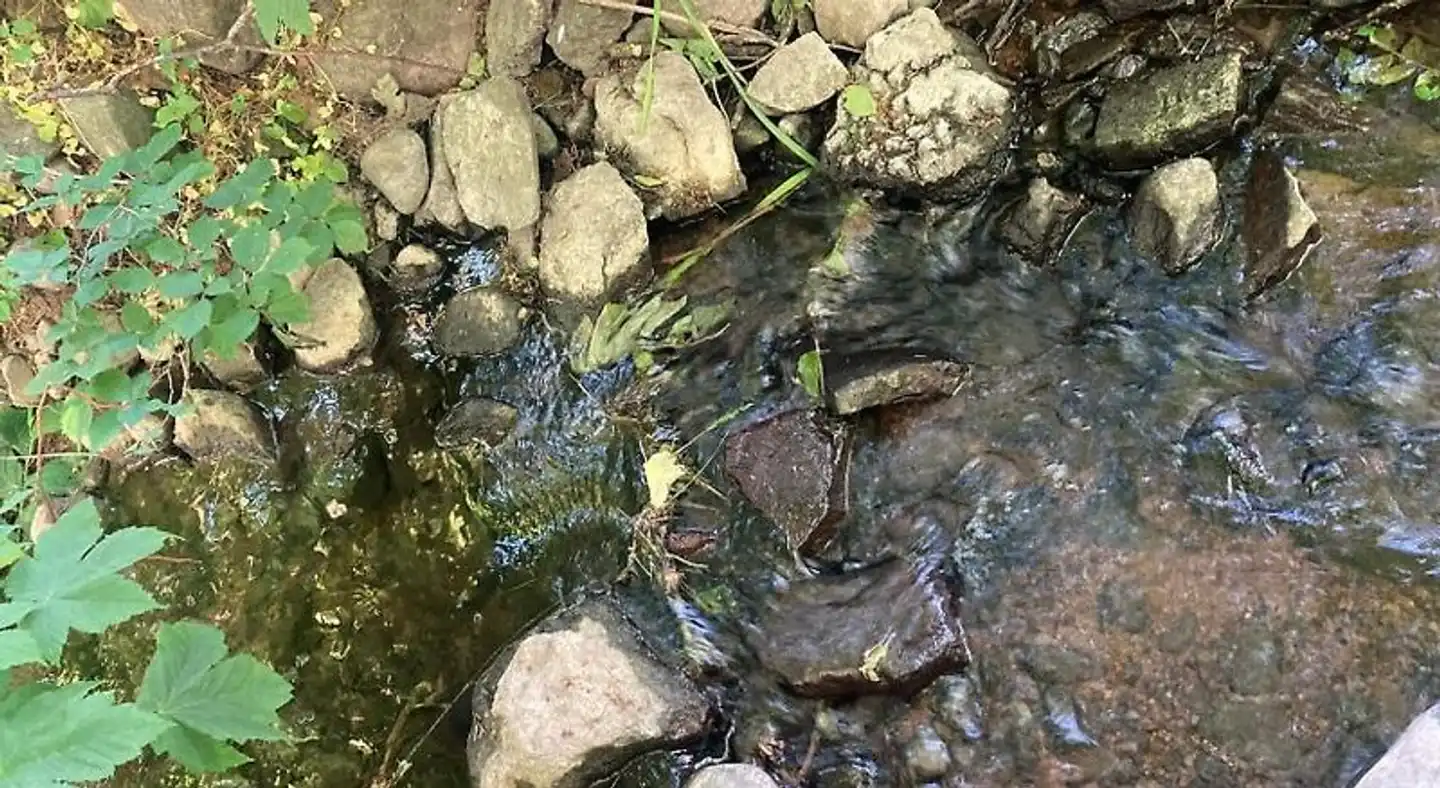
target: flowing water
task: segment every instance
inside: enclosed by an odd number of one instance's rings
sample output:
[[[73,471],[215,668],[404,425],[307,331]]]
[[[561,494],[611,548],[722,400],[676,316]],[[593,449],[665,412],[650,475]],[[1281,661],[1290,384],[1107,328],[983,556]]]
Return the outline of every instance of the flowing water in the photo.
[[[715,670],[732,729],[688,755],[643,758],[617,784],[665,785],[697,758],[765,753],[777,775],[810,785],[1345,785],[1418,710],[1440,698],[1440,168],[1396,130],[1362,140],[1288,136],[1285,147],[1327,235],[1300,273],[1255,302],[1246,299],[1233,237],[1183,277],[1169,278],[1131,252],[1118,209],[1090,211],[1052,264],[1038,268],[1005,251],[989,232],[1003,193],[980,211],[873,208],[843,282],[818,282],[807,269],[834,245],[847,216],[835,196],[819,189],[755,224],[697,269],[688,287],[693,300],[737,303],[731,329],[643,383],[659,427],[627,419],[629,367],[572,378],[554,337],[536,324],[511,354],[451,368],[425,355],[421,310],[397,310],[376,368],[332,381],[288,374],[256,395],[277,423],[283,459],[275,470],[198,469],[172,458],[120,478],[111,494],[115,518],[177,529],[187,541],[143,570],[175,610],[217,620],[233,643],[271,661],[296,683],[295,743],[253,748],[259,760],[233,786],[464,785],[465,686],[503,644],[576,590],[613,581],[624,566],[640,495],[641,439],[678,438],[715,489],[691,488],[671,526],[715,541],[674,593],[690,656]],[[773,590],[807,571],[837,571],[893,555],[939,559],[962,587],[973,665],[920,694],[826,705],[789,697],[750,655],[757,617]],[[798,568],[782,533],[748,507],[718,469],[726,430],[805,403],[792,378],[796,357],[819,341],[829,375],[876,356],[922,354],[970,364],[964,386],[950,399],[885,408],[855,419],[850,508],[835,545],[807,570]],[[446,404],[483,394],[520,409],[515,437],[494,451],[437,448],[432,427]],[[116,636],[93,666],[109,675],[135,675],[144,665],[143,632]],[[1251,148],[1217,153],[1232,207]],[[186,784],[138,769],[119,785]],[[951,764],[947,776],[920,777],[938,758]],[[677,631],[658,611],[650,625]]]

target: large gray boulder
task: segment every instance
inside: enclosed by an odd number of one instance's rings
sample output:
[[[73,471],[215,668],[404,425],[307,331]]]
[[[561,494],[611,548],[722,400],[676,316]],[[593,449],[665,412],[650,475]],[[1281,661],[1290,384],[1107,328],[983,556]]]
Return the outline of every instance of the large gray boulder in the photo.
[[[646,650],[637,630],[608,603],[596,601],[584,604],[546,622],[512,648],[477,685],[468,754],[473,786],[480,788],[582,788],[641,752],[675,746],[696,738],[704,731],[709,708],[704,697],[684,675],[660,663]]]
[[[628,75],[613,74],[599,79],[595,87],[596,135],[621,170],[631,177],[639,176],[658,184],[653,191],[653,209],[671,219],[693,215],[742,193],[746,183],[736,155],[729,126],[723,114],[715,107],[691,64],[683,55],[667,51],[655,55],[652,99],[647,119],[643,99],[649,87],[645,66]]]
[[[443,355],[451,357],[476,356],[498,353],[508,349],[518,340],[522,326],[520,305],[503,292],[485,288],[475,288],[456,295],[447,303],[435,323],[433,340],[436,350]]]
[[[117,0],[116,4],[142,33],[155,38],[180,36],[186,46],[204,45],[223,39],[246,4],[244,0]],[[264,56],[258,53],[225,48],[201,56],[200,60],[207,66],[232,73],[244,73],[254,67]],[[236,43],[256,46],[260,41],[253,23],[246,26],[238,36]]]
[[[602,162],[580,169],[554,188],[541,229],[539,263],[541,283],[547,295],[581,311],[587,311],[612,295],[618,287],[639,274],[648,244],[647,226],[642,203],[612,165]]]
[[[517,230],[531,226],[540,218],[539,164],[531,111],[522,86],[513,79],[498,77],[485,80],[473,90],[454,95],[442,109],[442,137],[445,151],[458,193],[458,201],[469,221],[487,229]]]
[[[153,110],[141,104],[138,97],[131,91],[122,91],[114,94],[97,94],[74,97],[60,100],[61,109],[82,143],[98,158],[104,160],[143,146],[152,136],[155,115]]]
[[[611,49],[629,27],[633,18],[632,11],[594,6],[578,0],[559,0],[546,41],[561,62],[587,76],[597,75],[609,64]]]
[[[812,31],[779,49],[761,66],[749,84],[750,96],[763,107],[768,115],[781,115],[806,111],[833,97],[845,84],[849,75],[843,64],[819,35]]]
[[[347,0],[341,13],[333,0],[315,0],[312,7],[328,20],[338,16],[339,37],[327,42],[322,52],[311,56],[333,87],[346,98],[370,102],[372,89],[381,77],[390,73],[401,90],[433,96],[455,86],[465,75],[470,56],[476,49],[480,0],[407,0],[397,3],[390,0]]]
[[[406,127],[397,127],[386,132],[369,144],[361,156],[360,165],[363,176],[375,186],[397,211],[407,215],[415,213],[420,207],[426,195],[430,177],[424,142],[416,132]]]
[[[1204,159],[1194,158],[1172,163],[1158,169],[1144,180],[1135,196],[1130,219],[1135,249],[1140,253],[1158,261],[1168,273],[1178,274],[1192,266],[1218,239],[1220,212],[1218,180],[1209,162]]]
[[[227,391],[199,389],[190,389],[183,395],[187,410],[176,418],[174,437],[175,445],[196,461],[234,458],[267,461],[275,458],[272,432],[253,406],[241,396]]]
[[[517,78],[529,75],[540,62],[542,46],[550,19],[553,0],[489,0],[485,28],[487,70],[491,75]]]
[[[1005,165],[1013,122],[1012,93],[982,70],[984,63],[972,63],[968,53],[975,51],[975,43],[946,28],[931,9],[922,7],[871,38],[856,70],[857,80],[871,96],[877,111],[861,116],[841,108],[823,146],[823,163],[842,180],[889,190],[963,199],[974,195],[991,182]]]
[[[908,0],[814,0],[815,25],[825,40],[855,48],[864,47],[868,39],[887,25],[905,14],[909,8]]]
[[[1434,788],[1440,778],[1440,704],[1436,704],[1415,718],[1383,757],[1355,784],[1355,788]]]
[[[342,259],[334,258],[319,266],[304,284],[303,293],[308,300],[309,321],[289,326],[289,331],[300,339],[295,351],[296,362],[301,368],[318,373],[338,372],[368,356],[378,340],[378,327],[364,284],[356,271]]]
[[[1102,103],[1095,129],[1094,144],[1099,156],[1113,166],[1125,168],[1149,166],[1167,158],[1192,154],[1228,135],[1239,113],[1243,90],[1240,54],[1228,52],[1161,70],[1115,85]]]

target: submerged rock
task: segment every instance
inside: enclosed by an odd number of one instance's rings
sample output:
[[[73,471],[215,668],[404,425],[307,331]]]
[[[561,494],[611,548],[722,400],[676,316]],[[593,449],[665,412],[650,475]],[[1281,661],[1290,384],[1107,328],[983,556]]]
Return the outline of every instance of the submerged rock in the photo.
[[[185,393],[184,400],[189,410],[178,417],[175,422],[174,439],[175,445],[193,459],[199,461],[234,458],[268,461],[274,458],[272,435],[270,430],[254,407],[243,397],[227,391],[200,389],[191,389]]]
[[[394,128],[383,134],[368,145],[360,159],[361,172],[368,181],[373,184],[398,212],[407,215],[415,213],[424,201],[430,178],[424,142],[416,132],[408,128]]]
[[[750,96],[764,108],[768,114],[779,115],[806,111],[831,98],[846,84],[848,73],[844,65],[819,35],[812,31],[779,49],[758,69],[750,83]]]
[[[631,24],[633,13],[628,10],[620,10],[589,5],[579,0],[559,0],[546,41],[560,61],[587,76],[598,75],[610,63],[612,46],[618,41]]]
[[[601,144],[612,154],[612,160],[629,176],[655,180],[655,208],[667,218],[676,219],[700,213],[743,192],[746,182],[741,171],[726,117],[715,107],[690,62],[676,52],[661,52],[652,59],[654,79],[648,80],[644,68],[628,76],[614,74],[601,78],[595,88],[596,134]],[[647,120],[643,99],[648,91],[652,97]]]
[[[523,788],[530,786],[577,788],[588,785],[639,753],[681,744],[702,734],[709,710],[704,697],[685,676],[663,665],[646,651],[637,630],[606,602],[588,602],[546,622],[508,651],[475,689],[468,761],[476,788]]]
[[[1172,163],[1158,169],[1144,180],[1135,197],[1130,218],[1134,247],[1140,253],[1158,261],[1169,274],[1180,274],[1193,265],[1218,239],[1220,212],[1218,180],[1209,162],[1203,159],[1193,158]]]
[[[948,746],[933,727],[924,724],[916,731],[905,748],[905,760],[910,773],[916,780],[921,782],[940,779],[948,773],[951,767],[952,761]]]
[[[913,361],[876,369],[862,370],[848,376],[842,373],[836,377],[850,378],[835,387],[831,396],[833,410],[840,415],[850,415],[872,407],[915,399],[950,396],[956,392],[966,376],[965,365],[944,361]]]
[[[1440,704],[1436,704],[1415,718],[1382,758],[1355,784],[1355,788],[1429,788],[1435,784],[1436,776],[1440,774]]]
[[[500,352],[509,348],[518,340],[521,329],[521,307],[513,298],[498,290],[475,288],[458,294],[447,303],[435,323],[433,341],[437,351],[443,355],[452,357],[486,355]]]
[[[796,411],[782,414],[730,436],[725,445],[725,470],[749,502],[784,531],[791,547],[803,553],[820,551],[833,534],[833,527],[846,510],[847,462],[844,436],[830,429],[808,411]]]
[[[332,259],[315,270],[303,287],[303,292],[309,302],[309,321],[291,326],[291,331],[302,340],[295,350],[296,364],[309,371],[323,373],[337,372],[368,355],[378,340],[378,326],[364,285],[358,274],[350,265],[339,259]]]
[[[1286,280],[1304,261],[1321,239],[1317,218],[1306,202],[1295,178],[1285,166],[1283,158],[1273,151],[1264,151],[1256,155],[1246,190],[1242,231],[1246,256],[1244,272],[1247,290],[1252,297]]]
[[[1115,85],[1103,101],[1095,128],[1094,145],[1099,155],[1113,166],[1128,168],[1152,165],[1168,157],[1193,154],[1229,134],[1240,110],[1243,90],[1240,54],[1228,52],[1161,70]]]
[[[435,428],[435,443],[444,448],[455,448],[473,444],[492,446],[500,445],[515,428],[519,417],[518,410],[510,405],[487,398],[473,398],[465,400],[446,413]]]
[[[1030,180],[1026,195],[1008,211],[1000,227],[1001,238],[1015,249],[1031,257],[1033,261],[1040,262],[1050,253],[1060,247],[1082,205],[1080,198],[1054,187],[1043,176]]]
[[[907,692],[923,686],[939,675],[959,669],[967,663],[970,653],[958,618],[957,601],[934,563],[914,564],[904,559],[894,559],[862,570],[795,582],[764,616],[755,646],[762,664],[777,673],[798,694],[808,697],[842,697],[868,693]]]
[[[540,62],[542,46],[549,23],[553,3],[549,0],[489,0],[485,25],[486,67],[489,74],[506,77],[522,77],[530,74]]]
[[[485,81],[473,90],[454,95],[442,108],[443,139],[445,152],[458,192],[458,201],[470,222],[484,228],[516,231],[534,224],[540,215],[539,166],[530,109],[523,87],[516,81],[506,78],[493,78]]]
[[[539,256],[540,280],[546,294],[563,302],[566,308],[588,311],[610,297],[623,282],[637,278],[643,268],[642,261],[649,244],[643,204],[613,166],[601,161],[577,171],[554,188],[541,229]]]
[[[407,0],[399,4],[389,0],[347,0],[339,26],[340,36],[311,57],[327,78],[326,83],[348,99],[371,101],[370,92],[383,75],[390,74],[402,90],[432,96],[454,87],[465,76],[467,64],[476,47],[480,7],[479,0]],[[327,20],[334,16],[336,0],[316,0],[315,7]]]
[[[815,24],[821,35],[828,41],[856,48],[864,47],[867,40],[891,22],[905,14],[909,8],[908,0],[814,0]]]
[[[132,91],[122,91],[114,94],[94,94],[59,100],[61,109],[82,143],[98,158],[104,160],[143,146],[152,136],[155,112],[141,104],[138,97]]]
[[[977,45],[944,27],[933,11],[922,7],[869,39],[858,67],[857,82],[872,96],[876,111],[859,117],[841,108],[822,148],[824,164],[842,180],[885,189],[961,199],[973,196],[993,181],[1007,161],[1006,150],[1013,124],[1012,92],[975,67],[966,55]]]
[[[707,767],[694,775],[685,784],[685,788],[778,788],[777,783],[761,768],[747,764],[723,764]]]

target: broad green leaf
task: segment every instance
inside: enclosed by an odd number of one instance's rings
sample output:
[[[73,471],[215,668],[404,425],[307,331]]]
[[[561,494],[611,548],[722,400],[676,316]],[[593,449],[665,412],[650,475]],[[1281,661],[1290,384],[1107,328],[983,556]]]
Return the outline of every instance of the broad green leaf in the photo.
[[[258,200],[265,186],[275,175],[275,165],[269,158],[261,158],[247,164],[244,169],[224,182],[204,202],[206,207],[217,210],[223,210]]]
[[[208,326],[212,315],[213,307],[212,302],[207,299],[194,302],[179,310],[169,313],[164,320],[166,326],[187,341],[195,338]]]
[[[355,220],[345,220],[337,222],[332,222],[329,226],[334,235],[335,246],[344,254],[351,255],[363,253],[368,249],[369,241],[363,223]]]
[[[202,216],[189,225],[187,236],[192,247],[197,250],[211,247],[217,241],[232,227],[231,223],[222,221],[210,216]]]
[[[151,746],[158,753],[169,756],[193,773],[226,772],[250,761],[249,757],[228,744],[189,728],[177,724],[156,739]]]
[[[83,466],[80,458],[68,457],[60,457],[47,459],[40,473],[40,485],[42,490],[49,495],[67,495],[73,492],[77,487],[83,471]]]
[[[204,288],[203,280],[199,273],[191,271],[175,271],[164,274],[158,278],[156,285],[159,294],[163,297],[171,299],[186,299],[200,294]]]
[[[264,310],[265,314],[273,324],[281,326],[307,322],[310,318],[308,300],[303,294],[295,292],[288,284],[284,287],[274,289]]]
[[[271,254],[265,264],[264,268],[267,272],[287,276],[303,269],[312,252],[312,246],[306,239],[296,237],[285,239]]]
[[[675,452],[669,449],[663,449],[651,454],[644,464],[644,475],[649,496],[649,504],[652,509],[659,510],[664,509],[670,502],[672,489],[675,484],[687,476],[688,472],[680,462]]]
[[[156,112],[154,123],[157,128],[168,126],[186,118],[198,110],[201,106],[201,102],[188,91],[183,89],[167,99],[165,103]]]
[[[111,409],[98,413],[93,420],[88,434],[86,443],[95,451],[103,451],[112,445],[126,431],[122,411]]]
[[[167,127],[156,132],[147,143],[130,154],[124,168],[134,174],[143,176],[147,174],[178,145],[183,136],[182,130],[177,127]]]
[[[20,629],[0,630],[0,670],[42,661],[38,644],[30,634]],[[22,557],[23,553],[15,543],[6,538],[0,548],[0,567],[7,566]],[[8,556],[9,562],[3,561]]]
[[[5,259],[5,265],[14,274],[17,284],[23,285],[63,281],[65,264],[69,261],[70,253],[69,247],[55,248],[47,248],[36,246],[27,246],[10,252]]]
[[[241,228],[229,241],[231,256],[240,267],[248,271],[257,271],[267,258],[270,248],[271,234],[269,230],[257,223]]]
[[[147,268],[135,266],[123,268],[112,272],[108,275],[111,285],[120,292],[128,294],[135,294],[144,292],[155,285],[155,275]]]
[[[239,347],[252,336],[259,324],[259,314],[252,309],[242,308],[222,320],[211,325],[208,330],[207,345],[209,350],[222,358],[231,358]]]
[[[129,374],[123,369],[113,368],[96,375],[83,390],[92,397],[103,402],[118,403],[128,400],[132,389],[132,383]]]
[[[147,335],[154,330],[154,319],[148,309],[139,303],[131,300],[123,306],[120,313],[122,327],[127,331],[137,335]]]
[[[316,218],[323,216],[330,207],[334,199],[334,188],[332,184],[322,181],[318,181],[307,186],[296,195],[294,201],[309,217]]]
[[[158,634],[156,651],[146,671],[136,699],[139,706],[194,731],[221,741],[276,740],[285,738],[276,710],[290,701],[292,686],[270,668],[247,654],[228,656],[223,634],[212,626],[189,621],[163,624]]]
[[[800,357],[797,364],[797,375],[802,387],[811,398],[817,399],[821,397],[824,391],[823,378],[823,365],[821,354],[818,350],[811,350]]]
[[[263,38],[272,46],[278,43],[281,28],[287,28],[303,35],[313,34],[314,30],[313,23],[309,16],[309,0],[254,0],[255,18]]]
[[[32,415],[28,409],[12,406],[0,407],[0,446],[18,454],[28,454],[32,448],[34,440]]]
[[[167,264],[176,264],[182,262],[185,258],[186,254],[184,246],[174,239],[167,236],[163,236],[146,245],[146,253],[156,262]]]
[[[77,396],[72,396],[66,400],[61,411],[60,424],[62,434],[78,445],[85,445],[85,440],[88,435],[94,415],[93,406],[87,401]]]
[[[77,0],[75,7],[77,13],[75,19],[76,23],[85,28],[96,29],[106,26],[114,17],[114,5],[113,0]]]
[[[852,84],[845,87],[842,93],[842,103],[847,114],[857,118],[867,118],[873,116],[876,111],[876,104],[873,94],[868,86],[863,84]]]
[[[171,724],[131,704],[116,704],[108,693],[94,692],[95,683],[79,682],[61,686],[33,683],[8,691],[8,682],[0,685],[0,717],[6,724],[0,727],[0,785],[9,788],[48,788],[109,779],[117,766],[139,757],[144,747],[167,729]]]

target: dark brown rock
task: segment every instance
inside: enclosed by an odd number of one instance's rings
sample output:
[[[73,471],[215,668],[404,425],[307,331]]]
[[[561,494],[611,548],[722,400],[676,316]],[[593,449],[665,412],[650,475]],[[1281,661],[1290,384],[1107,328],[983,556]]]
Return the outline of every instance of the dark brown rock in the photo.
[[[863,368],[847,374],[843,371],[837,375],[843,381],[834,388],[831,399],[835,412],[840,415],[850,415],[869,408],[905,401],[950,396],[957,390],[965,378],[967,368],[961,364],[945,361],[917,360]]]
[[[1255,156],[1246,192],[1242,229],[1246,259],[1244,272],[1248,294],[1253,297],[1281,283],[1297,270],[1321,239],[1321,232],[1315,215],[1304,200],[1296,180],[1286,167],[1281,156],[1273,151],[1263,151]]]
[[[908,692],[924,686],[938,676],[965,666],[970,654],[957,612],[957,603],[935,562],[915,564],[899,558],[859,571],[797,582],[776,602],[763,620],[756,648],[763,665],[778,673],[797,694],[809,697],[841,697],[884,692]]]
[[[810,411],[795,411],[782,414],[729,437],[726,443],[726,471],[750,502],[785,531],[790,545],[804,554],[822,549],[833,533],[833,527],[845,510],[846,441],[843,434],[824,425]]]

